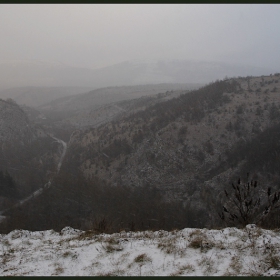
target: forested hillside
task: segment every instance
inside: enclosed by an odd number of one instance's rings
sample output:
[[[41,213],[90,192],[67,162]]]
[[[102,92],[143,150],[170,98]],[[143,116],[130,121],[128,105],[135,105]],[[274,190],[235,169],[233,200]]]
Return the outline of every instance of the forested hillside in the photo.
[[[100,230],[115,231],[123,228],[134,229],[201,227],[215,227],[223,224],[218,214],[224,201],[224,190],[239,178],[246,180],[246,173],[250,174],[248,179],[256,181],[265,194],[268,186],[274,191],[279,190],[279,164],[278,155],[280,136],[279,132],[280,101],[279,92],[279,74],[269,76],[236,78],[226,79],[214,82],[197,90],[186,92],[172,99],[163,101],[150,106],[127,112],[117,119],[96,127],[76,130],[72,133],[61,169],[52,186],[42,197],[38,198],[19,209],[13,210],[10,214],[13,219],[8,220],[1,227],[6,230],[11,229],[18,223],[26,229],[43,229],[52,227],[58,230],[67,225],[87,229],[94,227]],[[274,218],[269,226],[277,226],[279,222]],[[265,195],[259,208],[264,207]]]
[[[52,177],[52,173],[56,171],[56,164],[59,153],[58,146],[48,134],[40,127],[33,124],[21,107],[11,100],[6,101],[0,100],[0,185],[1,198],[0,211],[6,208],[13,200],[22,198],[39,188],[44,184]]]

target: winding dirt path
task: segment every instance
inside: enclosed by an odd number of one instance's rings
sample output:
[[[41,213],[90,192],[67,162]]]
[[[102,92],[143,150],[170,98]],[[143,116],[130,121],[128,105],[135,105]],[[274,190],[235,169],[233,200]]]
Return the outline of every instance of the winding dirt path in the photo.
[[[24,204],[25,203],[31,199],[36,197],[42,194],[43,190],[50,187],[52,183],[52,182],[50,179],[44,186],[38,189],[31,194],[27,197],[21,200],[13,206],[7,209],[0,211],[0,223],[7,217],[3,215],[2,214],[9,210],[17,207]],[[57,166],[57,170],[56,174],[58,174],[60,170],[61,166],[67,150],[67,143],[62,140],[57,138],[53,136],[51,136],[52,138],[61,144],[63,149],[60,157],[59,162]]]

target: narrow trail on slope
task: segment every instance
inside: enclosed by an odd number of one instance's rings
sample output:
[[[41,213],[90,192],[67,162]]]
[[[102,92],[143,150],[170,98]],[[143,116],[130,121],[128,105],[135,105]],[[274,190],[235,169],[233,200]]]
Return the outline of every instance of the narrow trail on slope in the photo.
[[[63,149],[62,154],[59,161],[57,168],[57,174],[59,173],[60,169],[66,153],[67,149],[67,143],[62,140],[52,136],[53,140],[54,139],[62,145]]]
[[[43,190],[48,188],[51,186],[52,182],[50,179],[44,186],[38,189],[31,194],[27,197],[21,200],[17,203],[11,207],[7,209],[0,211],[0,223],[7,217],[5,216],[1,215],[7,211],[22,205],[31,199],[36,197],[42,194]],[[57,166],[57,170],[56,175],[59,173],[61,166],[67,150],[67,143],[62,140],[57,138],[53,136],[51,136],[51,137],[62,145],[63,149]]]

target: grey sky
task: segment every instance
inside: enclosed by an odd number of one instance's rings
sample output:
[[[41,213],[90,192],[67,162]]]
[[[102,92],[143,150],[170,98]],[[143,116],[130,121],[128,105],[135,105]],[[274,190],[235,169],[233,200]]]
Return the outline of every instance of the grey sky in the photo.
[[[61,62],[71,66],[98,68],[129,60],[186,59],[193,59],[228,62],[239,64],[277,68],[280,64],[280,15],[280,5],[248,4],[237,5],[205,4],[132,4],[128,5],[120,4],[46,4],[0,4],[0,61],[30,59]]]

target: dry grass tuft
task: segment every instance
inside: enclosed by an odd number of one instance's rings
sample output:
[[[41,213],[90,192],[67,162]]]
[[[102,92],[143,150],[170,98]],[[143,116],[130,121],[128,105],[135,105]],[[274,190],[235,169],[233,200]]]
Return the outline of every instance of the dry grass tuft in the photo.
[[[59,275],[63,273],[64,272],[64,268],[59,264],[56,264],[57,266],[54,271],[53,276],[55,275]]]
[[[266,267],[267,270],[271,268],[275,269],[279,269],[280,267],[280,256],[275,254],[272,252],[270,252],[265,258],[263,262]]]
[[[213,275],[213,273],[217,272],[215,271],[215,267],[213,259],[211,257],[203,256],[198,262],[199,265],[203,267],[204,267],[204,274],[207,276]]]
[[[152,261],[150,257],[149,257],[144,253],[145,254],[141,254],[134,258],[134,262],[139,263],[151,262]]]
[[[184,274],[186,271],[187,273],[194,272],[195,270],[195,269],[193,265],[188,264],[186,265],[181,266],[173,273],[169,275],[172,276],[180,276]]]
[[[178,250],[177,246],[176,245],[177,238],[175,237],[169,237],[161,239],[159,243],[158,244],[158,248],[159,248],[163,251],[168,254],[176,254]]]
[[[116,251],[122,251],[123,249],[123,248],[119,242],[119,240],[114,237],[109,237],[106,241],[104,245],[101,242],[101,245],[102,249],[106,251],[108,253],[112,253]]]
[[[93,230],[88,230],[86,231],[81,233],[78,237],[79,240],[83,240],[87,239],[85,240],[92,239],[97,235],[97,232]]]
[[[200,236],[195,237],[192,241],[191,239],[191,242],[189,243],[189,247],[193,248],[194,249],[198,249],[202,247],[203,238]]]
[[[203,233],[199,230],[196,230],[190,234],[191,240],[189,244],[189,247],[195,249],[200,249],[204,252],[205,252],[214,247],[215,245],[213,242],[208,239],[207,235]]]
[[[240,272],[242,268],[242,264],[239,257],[237,256],[233,256],[231,260],[231,262],[229,266],[229,268],[230,268],[235,272]]]

